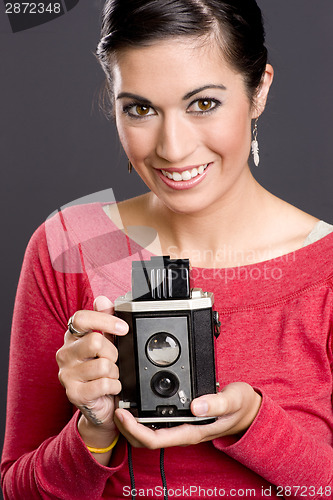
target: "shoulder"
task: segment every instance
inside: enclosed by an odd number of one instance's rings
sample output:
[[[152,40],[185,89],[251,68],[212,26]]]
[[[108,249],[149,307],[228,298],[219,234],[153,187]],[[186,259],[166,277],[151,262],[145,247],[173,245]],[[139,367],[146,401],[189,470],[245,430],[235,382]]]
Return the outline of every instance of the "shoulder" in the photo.
[[[332,225],[321,220],[319,220],[315,225],[311,232],[308,235],[304,242],[304,246],[311,244],[323,238],[333,232],[333,225]]]
[[[316,241],[313,237],[316,233],[313,232],[317,226],[321,227],[319,219],[264,190],[264,194],[260,207],[261,213],[258,212],[257,235],[258,242],[260,242],[262,247],[271,249],[272,256],[283,255],[294,252],[301,248],[306,244]]]
[[[302,282],[306,276],[311,287],[321,283],[328,285],[332,290],[333,286],[333,226],[332,226],[320,220],[314,227],[305,240],[302,248],[294,253],[295,275],[295,280]]]
[[[55,230],[60,229],[63,231],[69,231],[85,227],[92,225],[92,220],[95,226],[99,226],[101,222],[101,217],[103,217],[103,203],[95,203],[81,204],[68,206],[55,211],[45,220],[45,228]]]
[[[82,268],[80,252],[80,245],[84,242],[102,234],[111,229],[107,226],[110,222],[103,211],[102,203],[91,203],[89,204],[75,205],[54,211],[36,230],[33,234],[26,249],[25,260],[27,261],[39,263],[44,266],[49,262],[52,266],[53,270],[63,272],[82,272]]]

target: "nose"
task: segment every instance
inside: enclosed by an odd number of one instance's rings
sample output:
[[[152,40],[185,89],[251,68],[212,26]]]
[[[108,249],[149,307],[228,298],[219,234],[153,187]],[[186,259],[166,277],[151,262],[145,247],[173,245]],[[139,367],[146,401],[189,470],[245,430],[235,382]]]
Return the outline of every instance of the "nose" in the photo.
[[[179,163],[191,155],[196,149],[198,140],[191,124],[185,118],[175,114],[171,114],[163,117],[158,131],[158,135],[156,143],[156,153],[157,155],[170,163]]]

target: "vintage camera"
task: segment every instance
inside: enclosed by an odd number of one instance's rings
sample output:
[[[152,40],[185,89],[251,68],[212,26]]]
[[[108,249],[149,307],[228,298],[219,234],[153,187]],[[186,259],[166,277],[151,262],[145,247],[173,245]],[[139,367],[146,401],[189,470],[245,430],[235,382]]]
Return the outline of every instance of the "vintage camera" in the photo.
[[[159,427],[177,425],[184,422],[195,423],[207,423],[215,420],[214,418],[194,417],[190,410],[190,404],[193,399],[202,395],[216,392],[214,337],[219,335],[218,313],[212,310],[213,302],[213,294],[197,289],[190,290],[189,270],[190,264],[188,259],[171,260],[169,256],[152,257],[150,261],[136,261],[132,263],[132,291],[115,300],[115,314],[129,324],[129,333],[124,336],[117,336],[116,340],[119,353],[118,361],[122,390],[120,394],[119,407],[126,408],[142,423]]]

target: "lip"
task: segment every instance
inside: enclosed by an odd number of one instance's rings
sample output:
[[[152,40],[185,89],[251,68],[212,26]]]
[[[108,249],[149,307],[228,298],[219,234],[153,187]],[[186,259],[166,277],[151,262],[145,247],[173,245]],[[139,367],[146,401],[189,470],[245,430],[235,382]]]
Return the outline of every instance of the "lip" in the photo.
[[[194,187],[203,181],[206,176],[212,165],[212,162],[207,164],[208,165],[203,173],[187,181],[175,181],[164,176],[160,170],[157,170],[157,174],[164,183],[169,187],[175,190],[185,190],[190,189]],[[198,166],[191,166],[193,167],[188,167],[177,169],[162,169],[170,172],[181,172],[195,168],[198,168]]]
[[[177,172],[181,173],[188,170],[189,171],[190,171],[194,168],[198,168],[203,165],[206,165],[206,163],[204,163],[202,164],[196,165],[183,167],[181,168],[166,168],[160,169],[170,173]],[[209,163],[208,164],[209,166]]]

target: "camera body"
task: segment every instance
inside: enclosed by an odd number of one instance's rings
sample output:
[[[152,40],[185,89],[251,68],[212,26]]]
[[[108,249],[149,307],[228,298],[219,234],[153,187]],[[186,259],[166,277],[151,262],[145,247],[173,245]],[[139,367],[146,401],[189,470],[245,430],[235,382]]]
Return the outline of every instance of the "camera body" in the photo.
[[[217,313],[212,310],[214,300],[213,294],[197,289],[190,290],[189,281],[189,259],[172,260],[168,257],[152,257],[150,261],[132,262],[132,291],[115,300],[115,315],[129,323],[129,333],[124,336],[117,336],[116,341],[119,354],[118,361],[122,390],[120,394],[119,407],[126,408],[142,423],[159,427],[177,425],[184,422],[197,423],[207,423],[216,419],[195,416],[191,413],[190,404],[193,399],[202,395],[216,392],[214,333],[217,337],[219,324]]]

